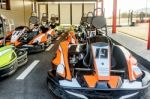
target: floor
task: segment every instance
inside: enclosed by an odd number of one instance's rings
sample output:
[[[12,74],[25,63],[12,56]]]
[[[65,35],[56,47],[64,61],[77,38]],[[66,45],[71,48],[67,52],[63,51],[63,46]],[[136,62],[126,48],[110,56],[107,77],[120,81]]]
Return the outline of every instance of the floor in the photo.
[[[143,23],[141,24],[137,24],[136,26],[132,26],[131,28],[131,26],[123,27],[117,27],[117,31],[120,32],[130,35],[143,40],[147,41],[148,39],[148,30],[149,24],[147,23]]]

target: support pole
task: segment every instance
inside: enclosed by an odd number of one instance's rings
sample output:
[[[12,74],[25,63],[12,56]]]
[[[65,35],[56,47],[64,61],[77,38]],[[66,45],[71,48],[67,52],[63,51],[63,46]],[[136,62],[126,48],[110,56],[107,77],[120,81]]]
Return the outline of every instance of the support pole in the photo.
[[[149,27],[148,34],[148,38],[147,49],[150,50],[150,17],[149,20]]]
[[[98,6],[99,0],[97,0],[96,3],[96,8],[97,10]],[[98,16],[98,11],[96,10],[96,16]]]
[[[72,26],[72,3],[70,3],[70,23]]]
[[[121,10],[119,8],[119,25],[120,27],[120,22],[121,14]]]
[[[61,24],[60,17],[60,2],[58,5],[58,12],[59,20],[59,24]]]
[[[130,16],[130,26],[133,26],[133,11],[132,9]]]
[[[104,11],[104,2],[105,1],[101,0],[101,14],[104,14],[103,9]]]
[[[128,18],[128,26],[130,22],[130,13],[131,13],[129,9]]]
[[[112,33],[116,33],[116,24],[117,12],[117,0],[113,0],[113,23],[112,21],[113,24],[112,29]]]

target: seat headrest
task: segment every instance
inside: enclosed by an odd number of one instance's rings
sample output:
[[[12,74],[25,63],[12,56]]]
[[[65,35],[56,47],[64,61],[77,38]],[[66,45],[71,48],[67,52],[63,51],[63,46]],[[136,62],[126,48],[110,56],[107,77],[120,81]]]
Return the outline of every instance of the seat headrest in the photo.
[[[105,20],[104,16],[95,16],[94,18],[93,16],[92,23],[92,24],[95,28],[100,29],[104,27],[105,25],[106,27],[106,18]]]
[[[101,42],[109,43],[109,39],[107,37],[98,35],[93,37],[92,37],[88,40],[90,40],[90,43]]]
[[[91,24],[92,22],[93,17],[87,17],[87,21],[86,19],[87,23]]]
[[[34,24],[38,24],[39,22],[39,21],[38,17],[34,16],[31,16],[29,20],[30,23]]]

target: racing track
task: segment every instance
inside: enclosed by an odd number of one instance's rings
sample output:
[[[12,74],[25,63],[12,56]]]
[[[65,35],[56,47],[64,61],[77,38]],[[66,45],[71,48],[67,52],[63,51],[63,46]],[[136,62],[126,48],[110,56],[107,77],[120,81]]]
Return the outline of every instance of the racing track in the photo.
[[[50,62],[51,60],[54,56],[56,50],[60,42],[64,39],[67,34],[63,34],[65,35],[61,35],[61,37],[55,41],[53,43],[46,51],[40,53],[32,54],[28,56],[29,60],[27,64],[24,66],[18,69],[16,73],[10,76],[0,80],[0,99],[56,99],[56,98],[53,94],[48,91],[46,82],[47,72],[49,69],[51,65]],[[150,99],[150,95],[149,97],[150,92],[150,90],[147,94],[145,99]]]

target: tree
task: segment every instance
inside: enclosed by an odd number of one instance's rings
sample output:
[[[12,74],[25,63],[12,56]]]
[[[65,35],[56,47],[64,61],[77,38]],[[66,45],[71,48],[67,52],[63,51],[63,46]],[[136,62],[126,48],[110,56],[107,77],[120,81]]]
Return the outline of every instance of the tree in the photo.
[[[128,18],[128,16],[129,14],[125,12],[121,14],[121,18]]]

